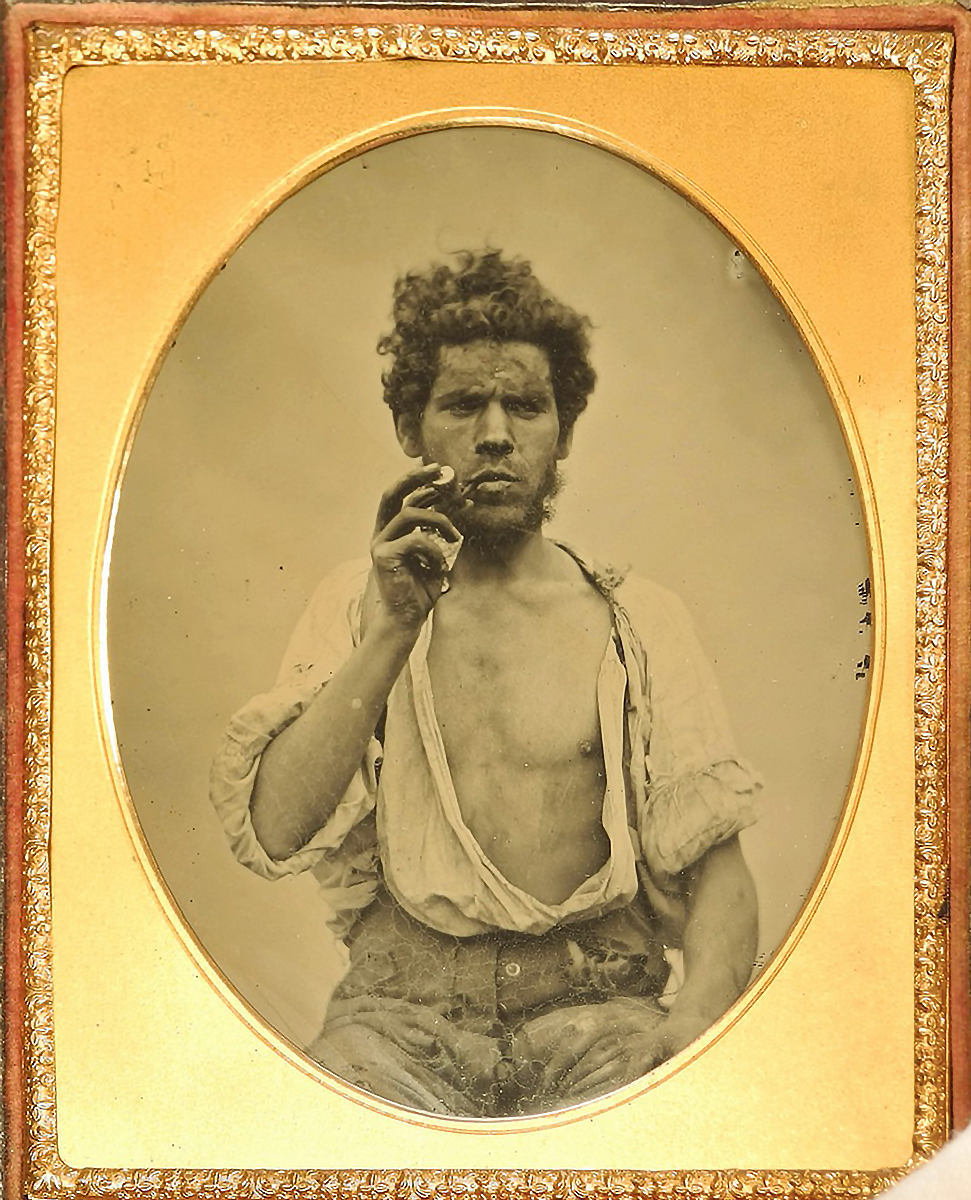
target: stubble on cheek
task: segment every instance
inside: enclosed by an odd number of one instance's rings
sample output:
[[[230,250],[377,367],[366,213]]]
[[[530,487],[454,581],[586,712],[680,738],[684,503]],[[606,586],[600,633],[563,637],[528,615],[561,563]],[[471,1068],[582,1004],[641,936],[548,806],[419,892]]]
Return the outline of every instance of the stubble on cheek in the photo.
[[[473,503],[452,516],[453,522],[464,537],[500,543],[505,539],[527,532],[536,532],[554,516],[555,500],[562,488],[563,478],[557,463],[551,462],[541,483],[534,493],[515,506],[491,503],[475,503],[474,490],[470,497]]]

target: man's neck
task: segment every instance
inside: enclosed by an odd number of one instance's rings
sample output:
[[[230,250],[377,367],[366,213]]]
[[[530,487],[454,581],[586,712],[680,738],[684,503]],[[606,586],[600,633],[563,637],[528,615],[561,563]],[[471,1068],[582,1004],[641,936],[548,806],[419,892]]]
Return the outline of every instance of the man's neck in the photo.
[[[479,537],[474,534],[468,536],[456,561],[452,577],[455,584],[476,586],[508,583],[546,578],[555,572],[558,550],[539,530],[523,531],[497,539]]]

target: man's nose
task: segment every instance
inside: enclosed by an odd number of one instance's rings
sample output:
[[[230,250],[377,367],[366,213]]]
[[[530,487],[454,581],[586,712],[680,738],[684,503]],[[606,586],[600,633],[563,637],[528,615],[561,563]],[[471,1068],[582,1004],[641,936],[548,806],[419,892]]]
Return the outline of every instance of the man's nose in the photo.
[[[477,452],[501,457],[510,454],[514,447],[509,425],[508,416],[502,404],[497,400],[493,400],[483,409],[477,429],[476,448]]]

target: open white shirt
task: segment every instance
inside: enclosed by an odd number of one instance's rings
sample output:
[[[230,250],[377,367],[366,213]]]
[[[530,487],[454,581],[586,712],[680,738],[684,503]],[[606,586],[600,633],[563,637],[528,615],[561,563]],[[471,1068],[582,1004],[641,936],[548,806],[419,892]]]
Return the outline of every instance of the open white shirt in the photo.
[[[231,720],[212,768],[211,795],[237,859],[269,880],[309,870],[319,883],[333,932],[342,939],[374,896],[382,878],[398,902],[417,919],[445,933],[464,937],[497,929],[540,934],[557,925],[593,918],[630,902],[641,884],[658,904],[679,874],[711,847],[755,821],[760,780],[738,756],[713,677],[681,602],[671,592],[638,577],[596,568],[569,550],[611,606],[612,630],[598,674],[597,693],[606,776],[602,820],[611,846],[608,862],[559,905],[546,905],[507,881],[481,849],[462,818],[436,716],[426,659],[435,623],[431,615],[389,697],[383,744],[373,737],[363,761],[329,821],[298,851],[283,861],[270,860],[258,842],[250,818],[250,801],[261,754],[269,742],[301,714],[348,658],[361,636],[361,607],[371,562],[362,559],[340,566],[322,582],[292,635],[276,685],[244,706]]]

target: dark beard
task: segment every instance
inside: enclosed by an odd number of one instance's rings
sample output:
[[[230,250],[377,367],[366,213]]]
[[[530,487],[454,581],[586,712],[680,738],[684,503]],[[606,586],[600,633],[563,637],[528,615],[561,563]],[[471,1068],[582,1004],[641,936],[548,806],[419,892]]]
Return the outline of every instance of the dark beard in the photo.
[[[504,524],[496,524],[479,520],[485,506],[477,512],[475,506],[452,516],[453,523],[467,541],[486,550],[500,549],[520,539],[524,534],[535,533],[555,515],[555,501],[563,486],[563,477],[556,462],[551,462],[541,484],[523,512]]]

